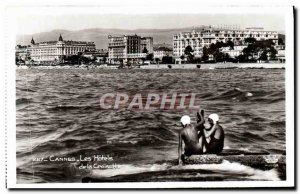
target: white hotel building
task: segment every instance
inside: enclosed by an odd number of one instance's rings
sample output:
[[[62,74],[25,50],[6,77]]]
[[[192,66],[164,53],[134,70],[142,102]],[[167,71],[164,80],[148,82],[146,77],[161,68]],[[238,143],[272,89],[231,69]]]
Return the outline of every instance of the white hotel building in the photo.
[[[195,57],[201,57],[203,52],[203,47],[209,47],[210,44],[223,41],[225,43],[230,40],[236,45],[244,45],[244,40],[247,38],[254,38],[257,40],[264,40],[271,39],[277,46],[278,42],[278,32],[274,31],[264,31],[263,28],[247,28],[244,30],[217,29],[214,29],[210,27],[208,29],[194,30],[190,32],[182,32],[173,36],[173,56],[178,59],[180,56],[184,55],[184,51],[187,46],[190,45],[194,51]]]
[[[153,53],[153,37],[143,37],[136,35],[125,35],[115,36],[109,35],[108,38],[108,62],[112,64],[138,64],[140,63],[146,58],[147,54]],[[147,49],[147,53],[143,53],[143,49]]]
[[[78,55],[79,52],[90,51],[94,51],[96,50],[95,43],[93,42],[79,41],[63,40],[61,34],[58,40],[59,41],[51,41],[36,43],[35,42],[32,37],[31,44],[27,48],[28,53],[32,61],[33,59],[34,63],[47,63],[60,62],[62,61],[64,56]]]
[[[173,53],[173,50],[166,47],[160,47],[155,49],[154,50],[154,59],[157,59],[162,60],[162,58],[167,56],[172,57]]]

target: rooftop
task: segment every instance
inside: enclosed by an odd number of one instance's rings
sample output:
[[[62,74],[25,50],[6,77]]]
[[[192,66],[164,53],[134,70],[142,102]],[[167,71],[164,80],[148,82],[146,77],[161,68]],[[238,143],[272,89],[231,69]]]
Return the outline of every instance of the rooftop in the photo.
[[[75,44],[95,44],[94,42],[82,41],[65,40],[63,40],[62,35],[61,37],[61,33],[58,39],[58,41],[47,41],[36,43],[35,42],[33,38],[33,36],[31,42],[32,45],[47,44],[57,44],[58,42],[62,42],[66,44],[74,43]]]

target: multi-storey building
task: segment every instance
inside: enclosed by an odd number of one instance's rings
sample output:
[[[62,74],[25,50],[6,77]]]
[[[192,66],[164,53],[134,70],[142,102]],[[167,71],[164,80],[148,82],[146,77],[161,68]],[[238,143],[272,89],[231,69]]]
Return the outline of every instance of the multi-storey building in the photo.
[[[29,56],[28,49],[27,51],[27,46],[17,45],[15,48],[15,54],[17,59],[25,61]]]
[[[136,53],[140,53],[142,52],[141,41],[141,37],[136,35],[132,36],[126,36],[127,41],[126,42],[127,50],[127,54]]]
[[[108,38],[108,62],[114,64],[140,63],[142,61],[146,58],[146,53],[142,53],[145,47],[149,53],[153,52],[153,38],[151,37],[141,37],[136,35],[132,35],[114,36],[109,35]]]
[[[232,47],[234,48],[228,47],[224,47],[220,48],[220,51],[225,54],[227,54],[232,58],[237,57],[242,54],[243,50],[243,49],[247,47],[246,45],[240,45],[236,46]]]
[[[159,47],[155,49],[154,50],[154,59],[157,59],[162,60],[163,57],[168,56],[172,56],[173,54],[173,50],[169,48],[165,47]]]
[[[277,52],[278,50],[277,57],[280,62],[285,62],[285,45],[277,45],[276,48]]]
[[[269,39],[273,41],[277,46],[278,42],[278,32],[274,31],[265,31],[260,28],[248,28],[244,30],[217,29],[214,29],[210,27],[206,29],[194,30],[190,32],[182,32],[173,36],[173,54],[175,58],[179,58],[180,56],[184,55],[184,51],[187,46],[191,46],[194,52],[195,57],[201,57],[203,53],[203,47],[209,47],[210,44],[223,41],[224,43],[228,41],[232,41],[236,45],[244,45],[245,38],[254,38],[257,40],[265,40]]]
[[[49,41],[45,42],[35,43],[34,39],[32,37],[31,43],[32,44],[27,46],[27,51],[31,59],[35,63],[46,63],[61,62],[65,56],[78,55],[79,52],[90,51],[95,51],[96,47],[94,42],[78,41],[67,40],[63,40],[62,36],[60,34],[58,41]]]
[[[141,48],[143,52],[144,48],[146,48],[149,54],[152,53],[153,53],[153,37],[145,37],[141,38]]]
[[[108,38],[108,62],[111,63],[117,63],[121,62],[127,58],[126,53],[127,55],[127,37],[125,36],[114,36],[114,37],[109,35]]]
[[[82,56],[86,57],[90,59],[95,59],[96,62],[101,63],[105,63],[108,56],[108,50],[106,49],[97,49],[94,51],[86,51],[82,53]]]

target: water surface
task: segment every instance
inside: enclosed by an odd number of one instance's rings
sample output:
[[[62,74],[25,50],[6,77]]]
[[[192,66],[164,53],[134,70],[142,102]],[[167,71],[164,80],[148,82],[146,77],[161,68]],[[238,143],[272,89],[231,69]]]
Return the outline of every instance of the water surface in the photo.
[[[79,69],[19,69],[16,74],[17,156],[17,177],[18,183],[34,182],[78,182],[88,173],[106,177],[141,172],[147,172],[154,168],[166,170],[174,167],[167,162],[161,161],[172,161],[177,158],[178,131],[180,130],[179,119],[184,114],[189,114],[195,122],[195,110],[167,110],[139,111],[123,109],[113,110],[104,110],[99,107],[99,97],[105,93],[118,92],[125,92],[132,95],[146,91],[154,91],[171,93],[175,91],[189,91],[197,94],[201,108],[206,109],[206,116],[211,113],[218,113],[223,127],[226,133],[225,148],[250,150],[254,149],[263,150],[276,154],[285,153],[285,69],[216,69],[212,70],[192,69],[183,69],[179,70],[171,69],[151,70],[133,69],[129,70]],[[41,157],[48,157],[52,155],[66,157],[90,156],[96,154],[111,155],[115,163],[123,166],[118,170],[110,169],[81,172],[69,170],[70,165],[79,165],[68,162],[32,162],[32,158]],[[251,180],[259,180],[257,173],[263,176],[262,172],[248,169],[250,174],[237,173],[229,180],[245,180],[252,176]],[[212,169],[211,173],[204,174],[199,172],[200,180],[207,180],[216,176],[214,168],[205,166],[204,169]],[[171,174],[168,180],[181,180],[176,173]],[[181,177],[190,176],[197,177],[192,173],[182,173]],[[224,171],[218,173],[218,177],[227,177]],[[159,174],[150,179],[162,181]],[[265,172],[274,178],[274,172]],[[253,96],[247,96],[248,91]],[[240,91],[234,90],[239,87]]]

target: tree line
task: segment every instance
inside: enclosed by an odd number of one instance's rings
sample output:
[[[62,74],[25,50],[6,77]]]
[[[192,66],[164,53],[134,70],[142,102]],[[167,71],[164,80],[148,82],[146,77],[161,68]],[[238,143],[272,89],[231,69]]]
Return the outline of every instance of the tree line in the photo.
[[[228,54],[221,51],[222,48],[227,47],[231,50],[234,50],[234,43],[231,41],[227,41],[226,43],[222,42],[212,43],[208,47],[204,46],[202,52],[202,57],[195,57],[194,51],[190,45],[187,46],[184,51],[184,55],[180,56],[181,59],[187,63],[213,62],[255,62],[258,60],[265,60],[263,61],[272,60],[276,59],[277,50],[275,48],[275,43],[271,40],[257,40],[254,38],[246,38],[245,43],[246,47],[242,51],[240,55],[233,57]],[[279,45],[284,45],[282,39],[279,39]]]

